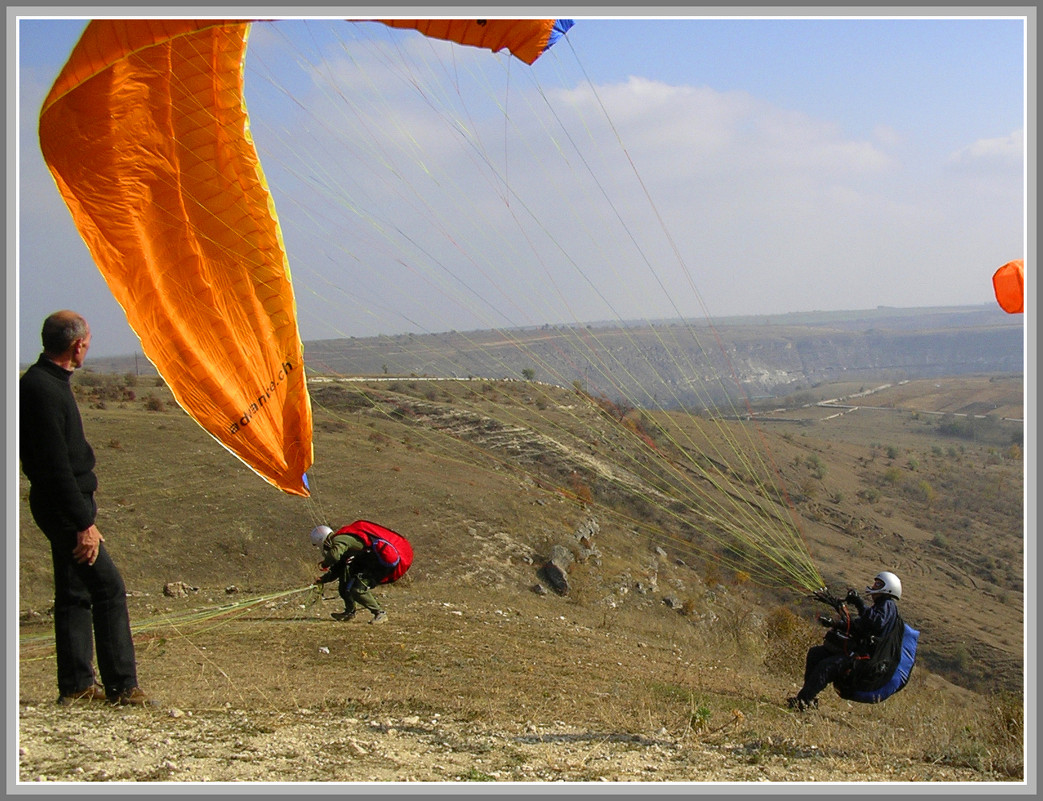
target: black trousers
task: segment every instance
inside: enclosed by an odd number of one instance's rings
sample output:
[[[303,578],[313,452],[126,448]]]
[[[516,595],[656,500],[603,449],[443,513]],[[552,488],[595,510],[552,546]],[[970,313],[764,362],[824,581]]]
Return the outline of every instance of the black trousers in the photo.
[[[61,695],[69,695],[91,686],[96,680],[93,667],[95,646],[101,683],[110,697],[137,685],[135,656],[129,621],[125,583],[102,542],[94,565],[76,562],[72,554],[77,542],[76,532],[68,529],[44,500],[30,492],[30,507],[35,521],[50,541],[55,588],[54,617],[58,689]]]
[[[847,671],[851,663],[851,657],[825,645],[812,646],[807,653],[803,686],[797,696],[806,702],[814,699],[819,693]]]

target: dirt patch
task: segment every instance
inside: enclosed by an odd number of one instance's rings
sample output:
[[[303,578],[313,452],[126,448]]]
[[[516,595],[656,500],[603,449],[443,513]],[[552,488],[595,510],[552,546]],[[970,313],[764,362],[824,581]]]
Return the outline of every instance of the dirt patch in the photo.
[[[100,702],[65,709],[51,702],[52,665],[46,660],[23,660],[19,731],[19,781],[27,783],[80,782],[369,782],[408,784],[442,782],[766,782],[903,781],[970,782],[1010,779],[991,771],[923,759],[908,742],[885,756],[873,753],[875,737],[900,710],[866,710],[826,696],[819,712],[798,715],[784,708],[785,681],[765,676],[745,691],[728,653],[720,660],[705,657],[701,638],[677,614],[647,603],[634,610],[658,621],[636,637],[630,629],[599,626],[565,602],[546,597],[516,608],[489,607],[471,586],[470,602],[437,601],[417,586],[385,595],[393,620],[382,627],[337,623],[327,618],[329,603],[306,611],[289,601],[204,631],[199,625],[180,632],[158,627],[139,637],[140,674],[158,704],[149,708],[114,708]],[[925,681],[906,696],[915,708],[950,692]],[[938,723],[919,720],[921,733]]]
[[[798,746],[793,743],[728,742],[708,743],[679,740],[665,732],[657,736],[578,729],[559,722],[505,730],[495,725],[412,715],[367,720],[305,708],[286,713],[226,711],[207,711],[179,714],[177,710],[82,710],[57,712],[49,708],[25,707],[19,716],[25,744],[19,752],[21,782],[375,782],[404,784],[454,782],[696,782],[981,782],[979,772],[898,759],[875,770],[846,755],[832,754],[816,746]]]

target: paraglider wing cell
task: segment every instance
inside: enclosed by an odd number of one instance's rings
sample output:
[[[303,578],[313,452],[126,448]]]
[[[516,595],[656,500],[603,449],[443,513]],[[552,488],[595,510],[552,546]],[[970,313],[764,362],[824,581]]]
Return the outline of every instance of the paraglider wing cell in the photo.
[[[1010,314],[1023,313],[1024,309],[1024,260],[1013,260],[1000,267],[993,275],[993,282],[996,299],[1002,309]]]

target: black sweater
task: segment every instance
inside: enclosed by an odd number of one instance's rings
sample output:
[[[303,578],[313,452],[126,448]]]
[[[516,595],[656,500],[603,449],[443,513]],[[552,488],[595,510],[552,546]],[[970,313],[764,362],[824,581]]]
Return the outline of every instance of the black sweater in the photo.
[[[51,510],[77,531],[85,530],[94,523],[93,505],[84,496],[97,490],[97,479],[93,471],[95,464],[94,452],[85,437],[81,417],[70,384],[71,373],[42,356],[20,378],[20,456],[23,470],[30,482],[33,496],[51,506]]]

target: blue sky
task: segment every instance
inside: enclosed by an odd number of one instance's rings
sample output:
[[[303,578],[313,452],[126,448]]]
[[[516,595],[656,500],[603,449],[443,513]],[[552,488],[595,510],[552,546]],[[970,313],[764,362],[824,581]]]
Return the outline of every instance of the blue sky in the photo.
[[[302,116],[298,108],[327,74],[384,84],[376,57],[326,51],[320,64],[295,77],[279,73],[295,97],[265,84],[266,65],[300,57],[321,28],[275,23],[254,29],[247,69],[247,94],[251,117],[291,254],[303,339],[604,319],[685,315],[777,314],[813,310],[990,303],[992,271],[1006,260],[1025,257],[1024,27],[1018,19],[579,19],[567,38],[535,65],[539,84],[575,136],[590,138],[564,172],[556,166],[541,181],[558,189],[524,194],[548,153],[520,112],[532,91],[518,64],[509,66],[509,89],[492,98],[507,103],[512,138],[503,114],[472,118],[474,136],[504,154],[502,176],[519,195],[508,216],[472,190],[482,178],[462,179],[429,200],[418,176],[415,197],[397,198],[399,184],[369,172],[366,155],[321,100]],[[77,235],[39,155],[34,128],[39,105],[83,28],[83,21],[23,21],[19,33],[19,361],[35,358],[41,317],[57,308],[77,308],[92,321],[95,355],[134,353],[138,345]],[[552,246],[537,258],[573,262],[573,270],[523,286],[517,274],[536,274],[513,233],[494,241],[490,232],[530,201]],[[471,307],[417,287],[438,282],[447,269],[484,299]],[[372,234],[388,219],[386,214],[433,259],[426,267],[410,244],[389,245]],[[460,222],[482,217],[482,228],[432,228],[432,220],[410,216],[422,201]],[[420,137],[439,121],[404,105],[401,111],[432,160],[442,141]],[[458,265],[441,239],[497,255],[486,265]],[[324,172],[339,194],[316,199],[314,172]],[[387,32],[354,25],[349,36],[388,42]],[[467,69],[480,58],[450,54],[452,69]],[[492,308],[496,296],[511,297],[518,309]],[[531,287],[559,285],[561,302]],[[363,202],[389,205],[371,213],[354,211]],[[514,254],[509,275],[499,248]],[[314,144],[303,144],[304,131],[318,130]],[[413,272],[399,276],[393,271],[405,260]],[[596,182],[585,185],[587,165],[597,173]],[[612,128],[601,122],[597,106],[606,109]],[[314,162],[327,145],[333,160]],[[426,50],[406,38],[403,48]],[[345,138],[325,141],[336,128]]]

